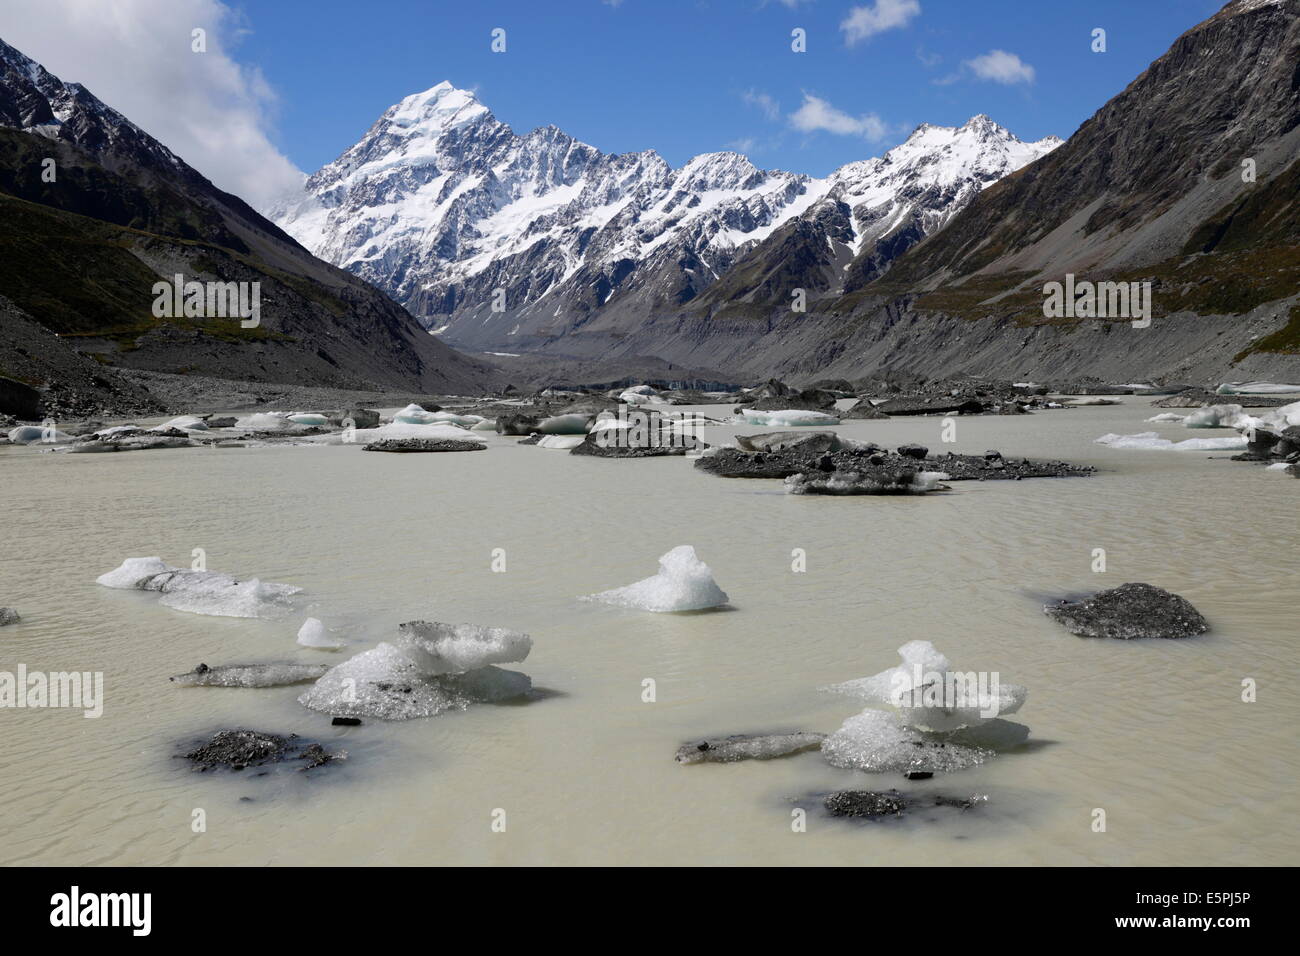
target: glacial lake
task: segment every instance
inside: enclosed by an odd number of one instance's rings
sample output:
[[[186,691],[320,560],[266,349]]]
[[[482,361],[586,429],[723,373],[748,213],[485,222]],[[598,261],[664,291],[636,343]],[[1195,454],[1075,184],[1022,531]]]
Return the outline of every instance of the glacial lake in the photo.
[[[358,445],[171,450],[109,455],[50,454],[36,446],[0,448],[0,604],[16,607],[24,621],[0,630],[0,669],[103,671],[104,716],[87,720],[79,710],[0,710],[0,864],[943,864],[1278,865],[1300,861],[1296,590],[1296,481],[1220,452],[1120,451],[1093,443],[1100,434],[1154,431],[1175,439],[1232,435],[1154,423],[1149,398],[1124,397],[1122,405],[957,420],[956,444],[940,442],[940,418],[847,422],[837,432],[887,446],[916,441],[938,450],[1064,459],[1100,468],[1092,478],[953,483],[951,492],[921,497],[786,496],[779,481],[727,480],[700,473],[686,459],[608,460],[574,456],[487,434],[487,452],[413,455],[362,454]],[[866,705],[817,688],[894,667],[900,644],[929,639],[960,669],[995,670],[1030,693],[1014,720],[1031,728],[1029,744],[968,771],[923,781],[833,769],[814,753],[757,763],[677,765],[677,746],[705,736],[780,730],[830,731]],[[398,623],[414,619],[504,625],[533,635],[532,655],[512,667],[533,677],[535,698],[408,722],[339,727],[295,702],[304,688],[181,688],[167,679],[201,663],[286,660],[332,663],[395,636]],[[302,586],[292,614],[275,621],[201,616],[161,607],[156,595],[98,587],[94,579],[129,557],[154,555],[186,568],[200,547],[210,569]],[[1187,597],[1212,623],[1210,633],[1179,642],[1075,638],[1041,612],[1044,600],[1130,582],[1146,581]],[[348,760],[308,772],[197,774],[175,756],[181,744],[224,727],[296,734],[348,752]],[[654,574],[658,557],[681,543],[695,546],[735,610],[678,615],[646,613],[577,600]],[[817,795],[847,788],[987,796],[975,809],[938,818],[857,824],[822,816]],[[318,617],[349,645],[337,654],[296,647],[294,634],[306,616]],[[707,442],[771,429],[714,425],[701,432]],[[794,807],[808,808],[806,831],[792,829]],[[1095,548],[1106,549],[1106,573],[1092,571]],[[1242,702],[1244,679],[1257,682],[1257,701]],[[792,571],[795,548],[806,554],[806,572]],[[494,549],[504,549],[505,572],[493,571]]]

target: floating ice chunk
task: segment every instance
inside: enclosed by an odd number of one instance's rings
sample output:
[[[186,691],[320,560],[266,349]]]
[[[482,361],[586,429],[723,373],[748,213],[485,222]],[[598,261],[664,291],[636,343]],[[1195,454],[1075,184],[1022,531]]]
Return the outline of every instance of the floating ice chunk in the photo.
[[[46,428],[41,426],[26,425],[13,428],[8,433],[8,437],[11,443],[25,445],[39,442],[54,443],[66,443],[74,440],[73,436],[68,435],[53,428]]]
[[[822,743],[821,753],[832,766],[871,772],[955,772],[981,764],[996,756],[999,750],[1017,746],[1028,737],[1028,729],[1021,725],[1001,720],[993,720],[979,727],[967,728],[946,734],[929,733],[902,725],[894,715],[879,710],[867,710],[849,719]]]
[[[587,596],[587,600],[655,612],[677,612],[707,609],[726,605],[729,598],[717,585],[708,566],[698,558],[693,546],[683,545],[672,549],[659,559],[660,569],[656,575],[623,587]]]
[[[463,709],[474,703],[508,699],[525,695],[532,689],[529,676],[487,664],[462,673],[438,672],[450,658],[427,648],[431,644],[452,655],[461,654],[460,663],[489,657],[493,654],[473,645],[483,644],[495,646],[499,654],[520,654],[520,637],[531,644],[524,634],[511,639],[479,641],[458,629],[474,626],[432,625],[412,621],[417,626],[403,632],[395,643],[384,642],[330,669],[298,701],[313,710],[339,715],[369,716],[392,721],[433,716],[452,709]],[[454,634],[435,632],[430,638],[425,629],[449,628]]]
[[[838,471],[827,473],[816,471],[791,475],[785,479],[784,489],[787,494],[804,495],[880,495],[923,494],[947,488],[941,482],[951,478],[947,473],[930,471],[915,472],[908,469],[881,469],[857,471]]]
[[[399,625],[399,632],[409,639],[410,644],[430,655],[431,660],[425,662],[424,669],[430,675],[463,673],[493,664],[524,661],[532,648],[532,640],[529,635],[504,628],[467,624],[450,624],[434,622],[414,621]]]
[[[1245,414],[1242,405],[1229,404],[1206,406],[1195,409],[1183,419],[1184,426],[1191,428],[1244,427],[1254,420]]]
[[[170,681],[185,686],[273,687],[318,680],[328,669],[328,665],[290,662],[273,662],[269,663],[220,665],[213,668],[201,663],[193,671],[171,677]]]
[[[1161,438],[1157,432],[1146,432],[1129,435],[1110,433],[1100,437],[1094,442],[1118,449],[1129,450],[1164,450],[1187,451],[1242,450],[1246,448],[1247,442],[1244,437],[1233,437],[1198,439],[1188,439],[1178,442]]]
[[[1300,401],[1267,411],[1252,423],[1268,428],[1284,429],[1288,427],[1300,425]]]
[[[298,632],[296,643],[302,646],[321,649],[335,650],[343,646],[343,642],[331,637],[322,622],[315,618],[307,618]]]
[[[795,409],[768,411],[749,409],[744,409],[742,414],[745,424],[751,425],[786,428],[784,427],[834,425],[839,424],[839,417],[818,411]]]
[[[901,725],[945,732],[977,724],[1019,710],[1027,698],[1027,690],[1023,686],[1002,683],[997,672],[953,671],[947,658],[928,641],[916,640],[905,644],[897,650],[904,663],[871,676],[828,686],[825,690],[899,708]]]
[[[1164,423],[1183,422],[1186,416],[1170,412],[1158,414],[1145,420],[1147,423]]]
[[[1300,393],[1300,385],[1262,382],[1245,382],[1243,383],[1223,383],[1216,390],[1216,394],[1227,395],[1280,394]]]
[[[485,420],[482,416],[467,414],[460,414],[444,411],[432,413],[431,424],[452,424],[467,428],[472,428]]]
[[[652,404],[670,404],[661,397],[656,389],[647,385],[629,387],[618,394],[617,400],[629,405]]]
[[[124,589],[147,589],[148,582],[159,575],[173,572],[177,570],[164,562],[160,557],[128,558],[117,568],[98,577],[95,582],[105,587]]]
[[[538,431],[544,435],[586,435],[591,419],[588,415],[575,413],[555,416],[544,419],[538,427]]]
[[[294,423],[307,426],[322,427],[328,425],[328,419],[323,415],[316,413],[295,413],[288,416],[288,420]]]
[[[482,418],[471,426],[471,430],[478,431],[485,431],[496,432],[496,419]]]
[[[1124,404],[1116,399],[1093,396],[1070,399],[1063,404],[1070,407],[1099,406],[1107,406]]]
[[[434,413],[427,411],[418,404],[412,403],[395,413],[393,421],[397,423],[416,424],[432,424],[438,421]]]
[[[267,432],[278,432],[290,434],[300,434],[308,430],[311,426],[300,424],[291,420],[287,414],[276,412],[263,412],[241,417],[236,420],[236,428],[252,431]]]
[[[238,617],[264,617],[290,606],[290,596],[301,591],[300,587],[261,581],[256,578],[242,581],[218,572],[185,570],[170,567],[156,557],[126,559],[122,565],[96,579],[102,586],[161,592],[160,603],[171,608],[204,615]]]
[[[471,439],[470,430],[448,423],[424,425],[396,422],[369,429],[357,429],[351,432],[336,432],[319,436],[310,436],[308,440],[313,440],[332,445],[347,443],[361,445],[386,440],[419,439],[433,441],[462,441]]]
[[[714,738],[683,744],[678,750],[675,757],[677,762],[689,764],[705,762],[733,762],[750,759],[767,760],[820,748],[826,735],[816,733],[796,732],[770,734],[734,735],[722,738]]]
[[[191,415],[175,417],[149,430],[162,431],[172,429],[187,431],[193,430],[204,431],[210,430],[208,423],[200,417]]]
[[[1285,461],[1280,461],[1268,465],[1265,470],[1270,471],[1276,471],[1285,473],[1292,465]]]
[[[563,450],[571,449],[584,443],[585,435],[563,435],[555,434],[543,436],[536,444],[538,447],[545,448]]]

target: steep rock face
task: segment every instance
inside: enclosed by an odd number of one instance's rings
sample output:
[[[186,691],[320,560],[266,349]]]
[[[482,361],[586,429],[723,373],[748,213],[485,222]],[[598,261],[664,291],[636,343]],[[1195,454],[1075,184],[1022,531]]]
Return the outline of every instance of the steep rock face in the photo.
[[[37,326],[107,366],[102,375],[113,386],[111,366],[198,373],[243,380],[367,388],[381,386],[428,391],[479,391],[495,373],[429,338],[404,310],[368,284],[317,259],[243,201],[220,190],[155,139],[79,85],[66,83],[0,40],[0,291],[25,333],[6,346],[0,365],[22,365],[26,380],[57,390],[72,364],[64,357],[42,364],[40,356],[50,351]],[[260,282],[261,325],[244,329],[237,318],[155,318],[153,285],[178,273],[188,280]],[[104,387],[100,397],[112,407],[114,388]],[[54,159],[55,180],[41,174]]]
[[[469,93],[444,83],[390,107],[358,143],[307,180],[306,196],[272,209],[272,217],[315,253],[385,288],[447,341],[482,348],[533,349],[549,345],[572,354],[594,354],[607,334],[631,339],[644,316],[693,304],[753,248],[767,248],[749,281],[733,284],[741,297],[780,295],[793,281],[816,275],[812,289],[843,291],[846,282],[882,272],[895,255],[941,225],[983,187],[1055,147],[1057,139],[1026,145],[982,115],[959,129],[925,126],[885,157],[848,165],[824,179],[758,169],[736,152],[704,154],[673,170],[654,151],[608,156],[551,126],[517,137]]]

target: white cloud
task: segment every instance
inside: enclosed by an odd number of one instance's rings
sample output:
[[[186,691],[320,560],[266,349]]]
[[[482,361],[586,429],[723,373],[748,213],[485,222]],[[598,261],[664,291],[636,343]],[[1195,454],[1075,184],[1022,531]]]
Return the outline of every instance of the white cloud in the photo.
[[[825,100],[805,92],[802,106],[789,117],[791,125],[800,131],[809,132],[821,130],[840,135],[860,135],[871,141],[882,140],[888,133],[887,127],[877,114],[871,113],[855,117],[835,107]]]
[[[757,144],[755,137],[744,137],[739,139],[731,141],[726,144],[727,148],[737,152],[747,154],[753,152]]]
[[[219,0],[115,0],[111,3],[80,0],[5,0],[4,39],[66,82],[77,82],[148,132],[223,189],[232,192],[259,208],[301,182],[302,174],[274,145],[268,135],[276,97],[258,69],[235,61],[230,51],[247,27],[239,15]],[[191,30],[205,28],[207,53],[191,51]]]
[[[970,69],[978,78],[1008,85],[1019,83],[1033,84],[1035,77],[1035,71],[1033,67],[1021,61],[1017,55],[1001,50],[994,50],[966,61],[964,65]]]
[[[779,118],[780,112],[779,103],[767,93],[752,90],[742,93],[742,100],[747,104],[760,110],[768,120],[773,121]]]
[[[840,30],[844,33],[846,44],[851,46],[867,39],[876,34],[892,29],[902,27],[921,12],[920,3],[916,0],[876,0],[873,5],[853,7],[840,25]]]

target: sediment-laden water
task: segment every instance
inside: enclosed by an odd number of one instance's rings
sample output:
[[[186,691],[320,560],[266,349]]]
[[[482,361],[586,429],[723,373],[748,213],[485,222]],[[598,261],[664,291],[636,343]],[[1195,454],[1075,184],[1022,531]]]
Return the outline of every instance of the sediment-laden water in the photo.
[[[104,716],[87,720],[76,710],[0,710],[0,862],[78,864],[502,863],[771,864],[1280,864],[1297,862],[1297,622],[1296,481],[1217,452],[1118,451],[1092,443],[1107,432],[1190,437],[1179,425],[1148,425],[1149,401],[1129,397],[1122,406],[958,419],[957,444],[942,445],[939,418],[849,422],[839,433],[889,446],[916,440],[936,449],[1060,458],[1101,468],[1093,478],[954,483],[950,493],[920,497],[809,497],[784,495],[780,481],[723,480],[697,472],[687,459],[599,460],[485,435],[487,453],[382,456],[346,446],[171,450],[113,455],[42,453],[36,446],[0,448],[0,604],[17,607],[24,621],[0,630],[0,667],[104,672]],[[689,738],[772,730],[831,731],[863,705],[816,689],[896,665],[896,647],[913,638],[933,641],[959,668],[993,670],[1030,691],[1015,720],[1031,727],[1030,744],[972,770],[923,782],[830,769],[815,752],[762,763],[677,765],[672,755]],[[335,661],[395,635],[398,623],[417,618],[502,625],[532,634],[533,700],[398,723],[340,727],[295,703],[302,688],[180,687],[166,680],[195,666],[253,660]],[[303,586],[291,615],[274,621],[198,616],[160,606],[156,595],[97,587],[95,578],[128,557],[154,555],[186,568],[201,547],[211,569]],[[1145,580],[1187,597],[1212,623],[1211,633],[1181,641],[1106,641],[1075,638],[1040,612],[1045,598]],[[348,760],[307,773],[199,775],[173,756],[179,743],[227,726],[293,733],[348,751]],[[653,614],[576,600],[653,574],[659,556],[680,543],[696,547],[736,610],[682,615]],[[792,832],[792,806],[843,787],[987,795],[987,803],[937,819],[854,825],[810,813],[806,832]],[[339,654],[297,648],[293,638],[308,615],[349,639]],[[1243,679],[1258,681],[1258,701],[1242,702]],[[1107,572],[1092,572],[1095,548],[1105,548]],[[806,573],[792,572],[793,550],[806,552]],[[703,435],[716,442],[738,429],[719,425]],[[1093,832],[1095,809],[1106,810],[1106,832]],[[642,702],[645,680],[654,679],[657,701]],[[505,572],[493,571],[493,549],[504,549]],[[206,831],[194,832],[195,809],[205,810]]]

